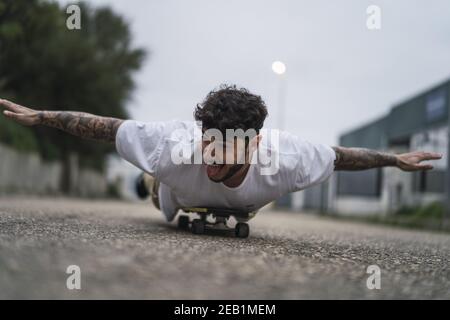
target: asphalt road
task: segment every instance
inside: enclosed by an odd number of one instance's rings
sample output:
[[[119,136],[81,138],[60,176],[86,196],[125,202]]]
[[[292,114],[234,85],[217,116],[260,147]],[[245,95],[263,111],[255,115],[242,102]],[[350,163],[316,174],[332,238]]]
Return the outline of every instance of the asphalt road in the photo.
[[[148,203],[135,203],[62,199],[45,199],[17,197],[10,198],[2,197],[0,201],[0,298],[46,298],[69,299],[75,298],[176,299],[271,299],[335,298],[340,299],[431,298],[450,299],[450,235],[427,232],[406,230],[326,219],[304,214],[266,211],[261,212],[250,222],[251,234],[247,240],[221,235],[193,235],[165,222],[161,215]],[[78,265],[81,270],[81,290],[69,290],[66,286],[66,270],[69,265]],[[365,271],[369,265],[377,265],[381,271],[381,289],[369,290],[366,285],[368,275]]]

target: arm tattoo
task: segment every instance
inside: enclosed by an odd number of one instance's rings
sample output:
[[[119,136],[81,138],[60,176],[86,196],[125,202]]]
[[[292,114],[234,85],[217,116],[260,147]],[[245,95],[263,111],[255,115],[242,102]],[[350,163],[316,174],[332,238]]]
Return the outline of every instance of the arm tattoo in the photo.
[[[100,141],[114,143],[117,131],[123,120],[112,118],[97,116],[88,113],[64,111],[41,111],[39,114],[40,122],[41,124],[59,129],[79,137]]]
[[[335,166],[335,170],[362,170],[379,167],[390,166],[397,166],[397,159],[395,155],[362,148],[355,148],[333,147],[335,151],[336,155]]]

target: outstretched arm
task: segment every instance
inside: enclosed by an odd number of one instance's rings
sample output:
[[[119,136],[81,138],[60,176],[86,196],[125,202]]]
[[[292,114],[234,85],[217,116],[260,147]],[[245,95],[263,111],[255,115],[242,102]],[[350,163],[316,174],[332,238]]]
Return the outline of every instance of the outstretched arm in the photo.
[[[401,154],[394,154],[379,152],[375,150],[360,148],[333,147],[336,153],[335,170],[363,170],[372,168],[390,166],[399,168],[404,171],[411,171],[428,170],[433,169],[433,165],[426,163],[421,163],[422,161],[439,159],[443,156],[437,153],[429,152],[413,152]]]
[[[62,130],[78,137],[100,141],[114,143],[118,128],[123,121],[119,119],[93,115],[88,113],[65,111],[40,111],[31,109],[14,103],[9,101],[0,99],[0,105],[7,109],[2,113],[7,117],[23,125],[29,126],[38,125],[44,125]]]

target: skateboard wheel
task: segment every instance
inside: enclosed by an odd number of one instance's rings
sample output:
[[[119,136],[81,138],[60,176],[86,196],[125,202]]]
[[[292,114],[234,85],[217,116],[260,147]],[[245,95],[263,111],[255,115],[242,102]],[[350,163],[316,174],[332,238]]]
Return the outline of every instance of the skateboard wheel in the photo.
[[[235,233],[237,237],[242,238],[247,238],[249,235],[249,225],[246,223],[237,223],[236,227],[235,228]]]
[[[183,230],[187,230],[189,227],[189,217],[185,215],[180,215],[178,219],[178,228]]]
[[[197,219],[193,220],[191,228],[192,228],[192,233],[197,234],[203,234],[205,231],[205,222],[200,219]]]

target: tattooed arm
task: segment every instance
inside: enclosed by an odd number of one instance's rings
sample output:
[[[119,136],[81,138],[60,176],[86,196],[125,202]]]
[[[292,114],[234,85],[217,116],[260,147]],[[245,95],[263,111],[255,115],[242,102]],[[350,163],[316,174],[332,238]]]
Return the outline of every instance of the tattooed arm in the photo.
[[[427,160],[435,160],[439,159],[443,156],[437,153],[425,152],[413,152],[401,154],[393,154],[381,152],[374,150],[358,148],[333,147],[336,153],[335,170],[363,170],[372,168],[390,166],[399,168],[404,171],[410,171],[429,170],[433,168],[431,164],[419,162]]]
[[[5,107],[4,115],[23,125],[30,126],[41,124],[59,129],[79,137],[98,141],[114,143],[118,128],[123,121],[119,119],[106,117],[96,116],[91,114],[79,112],[61,111],[37,111],[11,102],[6,100],[0,100],[0,105]]]
[[[88,139],[106,142],[114,143],[118,128],[123,121],[119,119],[114,118],[97,116],[87,113],[64,111],[40,111],[38,114],[40,124],[60,129],[73,135]]]

